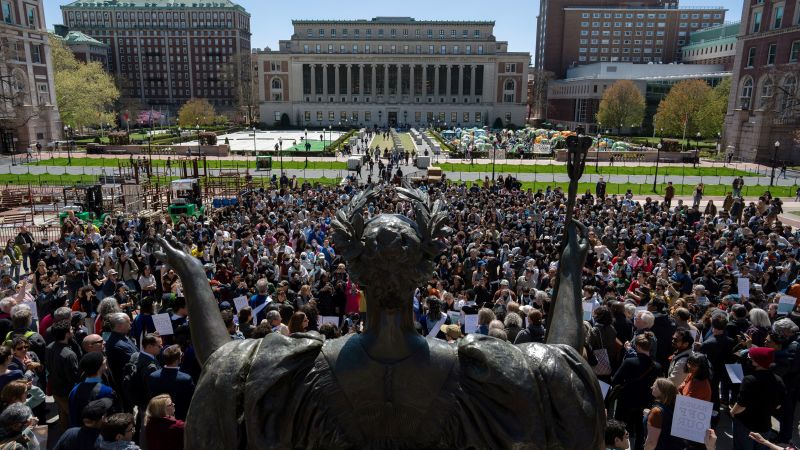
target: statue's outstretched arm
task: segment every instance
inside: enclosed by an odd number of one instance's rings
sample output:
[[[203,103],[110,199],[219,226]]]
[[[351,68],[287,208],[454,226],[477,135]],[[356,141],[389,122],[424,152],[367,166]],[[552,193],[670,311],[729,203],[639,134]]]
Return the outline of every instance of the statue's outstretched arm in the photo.
[[[580,353],[583,347],[584,339],[583,314],[581,302],[582,290],[582,271],[585,263],[589,248],[587,228],[576,220],[572,220],[567,225],[568,242],[564,249],[559,265],[559,281],[557,294],[548,326],[547,344],[563,344],[571,346]]]
[[[230,341],[230,337],[224,325],[219,308],[199,260],[183,251],[181,245],[170,235],[166,239],[160,236],[156,238],[162,249],[154,253],[158,259],[170,265],[180,277],[189,312],[191,335],[199,362],[203,365],[208,357],[221,346]]]

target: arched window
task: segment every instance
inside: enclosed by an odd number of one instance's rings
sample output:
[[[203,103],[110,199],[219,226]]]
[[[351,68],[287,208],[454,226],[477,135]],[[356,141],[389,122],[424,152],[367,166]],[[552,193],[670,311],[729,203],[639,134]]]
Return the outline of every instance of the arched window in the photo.
[[[795,114],[794,109],[798,106],[797,95],[797,81],[795,75],[789,74],[784,79],[780,90],[781,92],[781,110],[784,115],[791,116]]]
[[[514,103],[516,98],[515,91],[515,82],[513,79],[509,79],[504,82],[503,99],[504,103]]]
[[[741,109],[746,110],[750,109],[750,105],[753,91],[753,82],[752,78],[748,77],[742,82],[740,93],[740,98],[739,105]]]
[[[274,78],[271,83],[273,91],[274,90],[282,90],[282,80],[278,78]]]
[[[763,109],[768,108],[773,96],[773,82],[771,77],[767,76],[762,80],[760,92],[760,98],[759,107]]]

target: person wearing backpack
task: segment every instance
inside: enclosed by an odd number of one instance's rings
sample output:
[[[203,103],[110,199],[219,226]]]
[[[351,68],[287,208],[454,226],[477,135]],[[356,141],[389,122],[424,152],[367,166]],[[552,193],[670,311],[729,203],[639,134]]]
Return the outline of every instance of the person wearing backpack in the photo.
[[[82,421],[82,411],[90,402],[104,398],[110,398],[115,404],[115,410],[119,410],[116,394],[112,388],[102,383],[102,377],[107,368],[106,358],[101,352],[93,352],[85,355],[81,358],[79,366],[81,373],[85,374],[85,379],[76,385],[71,391],[68,398],[69,408],[69,417],[70,427],[77,427],[81,425]]]
[[[4,341],[4,345],[11,345],[15,337],[21,336],[27,341],[30,346],[30,351],[34,352],[41,360],[45,360],[45,352],[46,344],[45,339],[38,333],[32,330],[31,326],[33,319],[32,313],[29,307],[18,305],[12,309],[12,330],[6,334]]]
[[[151,397],[147,385],[147,380],[151,374],[162,367],[158,360],[162,347],[162,338],[153,332],[143,335],[142,342],[142,351],[133,354],[123,370],[122,386],[126,403],[138,406],[138,413],[136,419],[137,435],[141,430],[145,412]]]

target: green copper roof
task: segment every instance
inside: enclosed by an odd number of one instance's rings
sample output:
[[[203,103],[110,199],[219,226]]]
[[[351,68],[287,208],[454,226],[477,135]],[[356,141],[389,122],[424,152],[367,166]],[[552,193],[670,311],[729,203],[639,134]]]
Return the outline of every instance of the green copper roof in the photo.
[[[62,9],[116,9],[143,8],[150,9],[154,8],[175,9],[181,9],[185,8],[190,9],[236,9],[246,13],[244,8],[229,0],[87,0],[79,0],[61,6]]]
[[[689,45],[701,44],[705,42],[714,41],[725,38],[735,40],[740,28],[740,22],[735,22],[707,28],[692,32],[689,37]]]
[[[81,32],[77,31],[69,31],[65,37],[57,36],[61,39],[68,45],[90,45],[97,46],[108,47],[108,45],[93,38]]]

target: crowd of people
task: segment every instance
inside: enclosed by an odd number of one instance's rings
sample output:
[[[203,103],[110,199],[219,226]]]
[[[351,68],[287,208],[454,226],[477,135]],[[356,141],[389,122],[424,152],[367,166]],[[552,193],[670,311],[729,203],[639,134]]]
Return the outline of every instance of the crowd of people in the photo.
[[[170,234],[203,264],[231,339],[255,339],[271,334],[319,333],[329,340],[364,330],[366,302],[361,288],[349,278],[347,265],[332,243],[330,226],[336,212],[360,190],[357,181],[341,186],[288,185],[242,192],[236,204],[212,210],[207,217],[185,217],[173,225],[164,215],[145,218],[117,217],[100,226],[67,216],[59,240],[37,239],[25,228],[0,251],[0,334],[5,338],[0,350],[0,448],[38,449],[32,430],[56,409],[59,422],[49,425],[58,449],[181,449],[184,424],[200,369],[193,351],[184,286],[173,270],[157,258],[154,236]],[[600,380],[611,386],[606,401],[609,422],[606,432],[607,448],[674,449],[713,447],[713,430],[704,445],[676,438],[670,432],[676,397],[681,394],[714,403],[713,429],[731,423],[734,449],[785,448],[793,437],[795,408],[800,391],[799,234],[756,205],[744,207],[740,218],[685,203],[609,195],[603,190],[578,197],[575,217],[588,227],[590,247],[582,278],[586,336],[584,356]],[[419,333],[456,343],[465,333],[481,333],[514,343],[545,342],[564,229],[566,198],[561,189],[525,190],[509,175],[479,186],[446,182],[423,187],[448,202],[452,232],[428,282],[418,287],[412,301]],[[392,184],[386,184],[365,208],[366,218],[384,213],[414,216],[410,204],[399,199]],[[168,313],[173,334],[158,334],[153,316]],[[743,368],[742,380],[732,380],[725,365],[738,364]],[[469,328],[471,315],[477,315],[477,327]],[[780,423],[776,433],[770,417]]]

